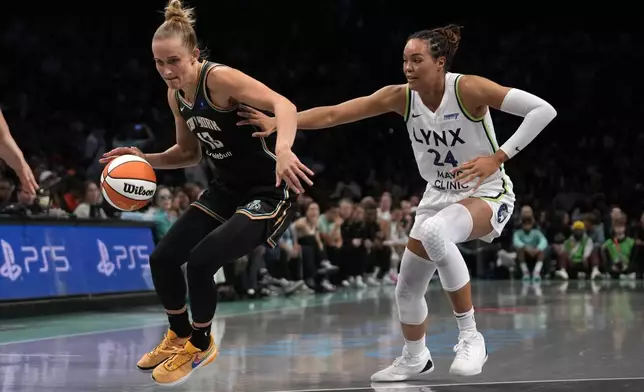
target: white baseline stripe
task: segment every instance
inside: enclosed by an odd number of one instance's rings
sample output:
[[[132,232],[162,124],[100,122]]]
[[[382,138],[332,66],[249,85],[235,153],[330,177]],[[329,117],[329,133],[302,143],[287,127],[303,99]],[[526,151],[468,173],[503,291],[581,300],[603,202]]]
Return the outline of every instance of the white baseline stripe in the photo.
[[[323,392],[346,391],[372,391],[378,388],[397,389],[401,390],[414,388],[415,389],[426,387],[441,387],[464,386],[489,386],[493,385],[536,384],[544,383],[548,384],[559,383],[605,382],[606,381],[629,381],[644,380],[644,377],[621,377],[619,378],[599,378],[577,379],[543,380],[507,381],[496,381],[484,382],[462,383],[436,384],[416,384],[400,385],[403,383],[373,383],[368,387],[356,387],[309,389],[290,390],[270,391],[268,392]]]

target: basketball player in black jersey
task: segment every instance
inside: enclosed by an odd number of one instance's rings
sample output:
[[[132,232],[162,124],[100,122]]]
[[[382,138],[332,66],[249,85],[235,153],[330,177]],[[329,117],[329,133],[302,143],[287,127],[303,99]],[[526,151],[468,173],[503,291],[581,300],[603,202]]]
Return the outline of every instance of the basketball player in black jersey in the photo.
[[[0,159],[3,159],[11,169],[13,169],[18,176],[20,180],[23,190],[30,194],[35,194],[39,187],[35,179],[32,171],[27,163],[21,150],[17,145],[10,132],[9,127],[1,111],[0,112]]]
[[[297,125],[296,108],[292,103],[256,80],[230,67],[199,60],[192,10],[183,9],[179,0],[171,0],[165,11],[165,21],[155,33],[152,46],[157,69],[168,85],[168,102],[175,116],[177,143],[164,153],[144,154],[136,148],[118,148],[105,154],[101,162],[107,162],[123,154],[134,154],[144,158],[154,167],[160,169],[174,169],[196,165],[201,159],[200,141],[208,158],[213,160],[217,178],[173,226],[151,255],[150,266],[155,288],[168,315],[170,327],[162,342],[138,362],[138,369],[152,371],[152,377],[158,384],[175,385],[184,381],[197,369],[213,361],[218,353],[209,329],[218,303],[213,276],[224,264],[247,254],[265,242],[274,247],[282,234],[291,223],[294,211],[294,194],[303,192],[302,180],[312,186],[308,175],[314,175],[291,151]],[[277,121],[278,133],[275,149],[264,140],[252,137],[254,127],[240,129],[236,124],[238,107],[241,103],[274,112]],[[193,324],[190,324],[186,306],[186,288],[180,266],[187,262],[188,287]]]

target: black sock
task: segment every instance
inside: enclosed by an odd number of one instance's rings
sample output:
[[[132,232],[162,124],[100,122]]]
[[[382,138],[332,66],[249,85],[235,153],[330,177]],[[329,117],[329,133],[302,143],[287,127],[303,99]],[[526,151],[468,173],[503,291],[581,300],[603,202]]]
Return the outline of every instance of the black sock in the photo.
[[[187,310],[180,314],[168,314],[168,318],[171,330],[180,338],[185,338],[189,337],[192,332],[192,327],[190,323],[188,314]]]
[[[209,326],[204,327],[200,327],[192,326],[193,329],[190,341],[195,347],[205,352],[210,347],[211,339],[210,334],[211,336],[211,324],[207,325]]]

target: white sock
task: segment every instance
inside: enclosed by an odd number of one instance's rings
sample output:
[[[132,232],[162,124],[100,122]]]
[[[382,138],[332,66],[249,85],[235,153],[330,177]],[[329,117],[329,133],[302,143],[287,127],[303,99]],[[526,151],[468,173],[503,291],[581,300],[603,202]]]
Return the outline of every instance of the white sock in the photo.
[[[520,265],[523,275],[529,275],[529,271],[525,262],[521,262]]]
[[[458,313],[454,312],[460,332],[465,332],[463,331],[472,332],[477,332],[475,319],[474,316],[474,307],[465,313]]]
[[[407,351],[411,356],[416,357],[422,354],[426,347],[426,336],[424,335],[420,340],[416,341],[409,341],[405,339],[405,347]]]
[[[537,276],[539,276],[543,265],[543,262],[541,261],[537,261],[535,265],[534,271],[534,275]]]

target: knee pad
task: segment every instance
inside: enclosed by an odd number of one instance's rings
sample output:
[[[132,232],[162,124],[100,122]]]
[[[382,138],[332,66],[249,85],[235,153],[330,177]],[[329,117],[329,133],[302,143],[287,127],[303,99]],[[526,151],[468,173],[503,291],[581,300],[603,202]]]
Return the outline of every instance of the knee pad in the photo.
[[[414,254],[406,249],[403,254],[399,276],[395,291],[396,302],[398,307],[399,316],[399,320],[403,323],[411,325],[419,325],[423,323],[427,316],[428,312],[425,294],[429,283],[437,268],[435,263],[426,260]]]
[[[426,220],[421,227],[421,241],[428,255],[432,261],[437,262],[442,261],[445,257],[446,253],[445,248],[445,219],[441,216],[437,215]]]
[[[451,242],[445,243],[446,257],[441,263],[437,263],[441,284],[443,288],[446,292],[452,292],[457,291],[464,287],[470,280],[470,277],[468,269],[464,259],[457,246]]]
[[[468,209],[463,205],[456,203],[445,208],[435,215],[424,222],[421,227],[421,240],[431,260],[436,262],[440,275],[443,289],[450,292],[459,290],[469,282],[470,278],[467,266],[456,244],[468,240],[473,227],[473,221]]]

